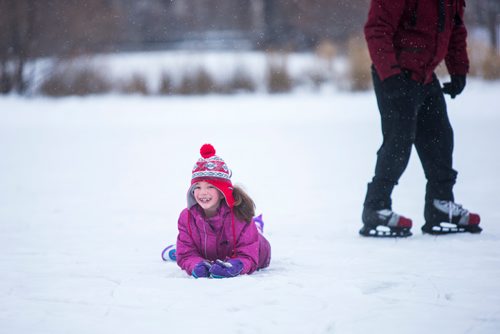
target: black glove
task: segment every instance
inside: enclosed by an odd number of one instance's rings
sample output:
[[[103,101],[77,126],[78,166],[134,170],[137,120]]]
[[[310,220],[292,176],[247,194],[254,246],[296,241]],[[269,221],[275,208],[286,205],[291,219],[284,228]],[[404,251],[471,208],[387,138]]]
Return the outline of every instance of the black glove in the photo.
[[[446,94],[450,95],[452,99],[453,99],[462,92],[466,84],[466,75],[451,75],[451,82],[444,83],[443,86],[442,90],[444,94]]]

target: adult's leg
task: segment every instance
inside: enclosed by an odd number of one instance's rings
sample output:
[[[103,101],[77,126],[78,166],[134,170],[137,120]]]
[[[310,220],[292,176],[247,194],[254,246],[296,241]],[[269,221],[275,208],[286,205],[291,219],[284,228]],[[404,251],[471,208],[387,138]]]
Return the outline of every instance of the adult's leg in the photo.
[[[424,170],[427,181],[426,192],[426,203],[436,199],[454,201],[453,186],[455,184],[457,173],[452,167],[452,159],[454,143],[453,136],[453,130],[448,117],[445,99],[438,80],[434,75],[434,79],[430,84],[423,86],[426,96],[424,103],[418,112],[417,128],[415,140],[415,146]]]
[[[383,142],[377,153],[377,159],[374,176],[371,183],[369,183],[365,199],[364,206],[374,210],[385,209],[391,209],[392,204],[391,195],[394,187],[398,182],[408,163],[412,147],[415,139],[417,124],[417,110],[422,101],[421,94],[421,85],[407,78],[406,85],[401,90],[389,91],[384,86],[380,80],[375,70],[372,70],[374,88],[381,117],[381,122],[383,138]]]

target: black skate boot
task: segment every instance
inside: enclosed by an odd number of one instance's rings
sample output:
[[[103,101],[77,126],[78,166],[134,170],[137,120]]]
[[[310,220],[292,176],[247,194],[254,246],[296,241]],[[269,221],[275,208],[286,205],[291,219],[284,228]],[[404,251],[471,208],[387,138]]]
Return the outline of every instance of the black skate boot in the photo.
[[[424,211],[424,215],[426,222],[421,228],[424,233],[436,235],[467,232],[472,233],[479,233],[483,230],[479,226],[480,220],[480,216],[465,209],[462,206],[451,201],[439,200],[436,199],[431,202],[427,202]]]
[[[359,232],[362,236],[371,237],[407,237],[413,235],[410,231],[412,224],[411,220],[396,213],[389,209],[375,210],[365,207],[362,214],[363,226]]]

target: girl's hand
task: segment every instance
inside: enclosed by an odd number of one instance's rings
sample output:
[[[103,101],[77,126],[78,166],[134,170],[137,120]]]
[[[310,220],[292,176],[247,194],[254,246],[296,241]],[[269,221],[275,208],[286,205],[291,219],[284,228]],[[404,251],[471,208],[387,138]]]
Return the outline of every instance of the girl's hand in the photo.
[[[238,259],[230,259],[226,262],[220,260],[216,260],[209,270],[210,274],[210,277],[215,278],[225,278],[234,277],[239,275],[243,269],[243,263]]]
[[[192,276],[196,278],[205,277],[209,277],[210,275],[210,273],[209,272],[212,266],[208,261],[201,261],[193,268],[192,272]]]

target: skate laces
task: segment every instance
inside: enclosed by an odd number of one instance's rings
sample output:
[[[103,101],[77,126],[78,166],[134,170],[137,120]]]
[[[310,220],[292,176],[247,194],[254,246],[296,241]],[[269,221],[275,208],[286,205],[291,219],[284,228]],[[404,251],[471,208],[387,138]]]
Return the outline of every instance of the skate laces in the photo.
[[[381,209],[383,210],[378,210],[377,213],[382,218],[386,218],[393,214],[393,213],[394,212],[389,209]]]
[[[397,226],[400,218],[400,216],[391,210],[389,209],[383,209],[378,211],[377,210],[378,217],[387,222],[388,227],[389,226]]]
[[[435,206],[439,208],[444,212],[448,212],[449,221],[451,222],[453,216],[460,216],[460,217],[464,216],[468,214],[468,210],[467,210],[460,204],[454,203],[453,201],[439,200],[434,200],[434,202]]]

